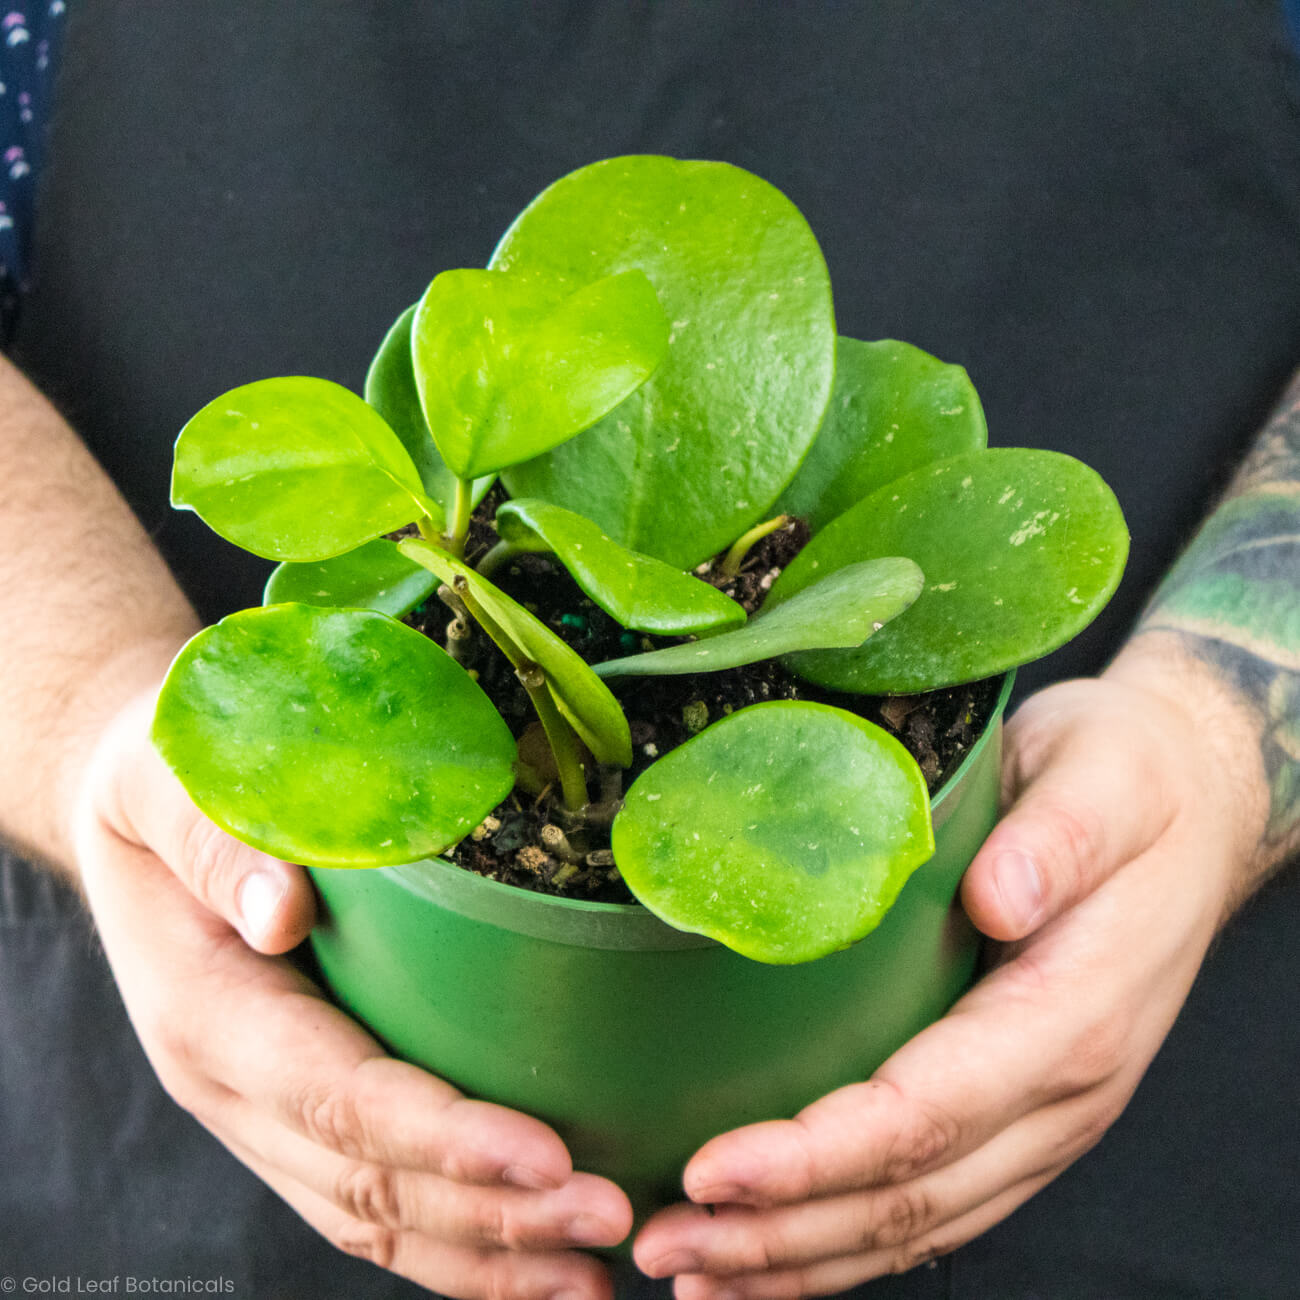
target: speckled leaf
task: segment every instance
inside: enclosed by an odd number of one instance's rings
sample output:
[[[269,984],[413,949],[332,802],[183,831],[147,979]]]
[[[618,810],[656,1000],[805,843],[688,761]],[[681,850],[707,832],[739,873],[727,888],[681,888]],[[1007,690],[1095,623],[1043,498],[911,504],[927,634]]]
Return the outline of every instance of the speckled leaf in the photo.
[[[437,275],[418,306],[412,328],[415,379],[427,423],[444,461],[462,479],[480,476],[541,454],[590,426],[638,388],[663,360],[667,347],[668,324],[650,281],[639,271],[622,269],[618,275],[597,270],[573,284],[542,275],[510,275],[501,271],[455,270]]]
[[[603,678],[634,675],[678,674],[717,671],[808,649],[860,646],[913,603],[923,588],[923,573],[911,559],[888,557],[848,566],[811,585],[777,607],[762,611],[741,628],[697,642],[684,643],[595,665],[595,671]]]
[[[876,726],[846,711],[808,702],[783,701],[752,706],[721,720],[647,769],[632,786],[613,826],[613,851],[621,873],[638,900],[673,927],[710,936],[753,960],[786,965],[823,956],[861,939],[881,921],[912,872],[934,852],[925,779],[900,742]]]
[[[714,587],[663,562],[619,545],[591,520],[565,509],[534,498],[508,501],[496,512],[496,525],[501,538],[521,550],[551,551],[589,597],[626,628],[651,633],[684,635],[707,633],[745,622],[744,608]]]
[[[426,570],[403,556],[391,540],[379,538],[343,555],[319,562],[281,563],[271,574],[264,591],[263,605],[298,602],[319,606],[371,609],[399,619],[436,590],[439,581]]]
[[[627,720],[615,697],[578,654],[531,613],[468,566],[440,548],[418,539],[407,539],[397,544],[402,553],[452,585],[458,575],[467,580],[471,594],[527,655],[544,670],[554,702],[599,762],[623,766],[631,765],[631,743]]]
[[[719,551],[759,520],[793,474],[815,436],[830,394],[834,365],[834,325],[828,273],[812,232],[793,204],[767,182],[728,164],[636,155],[610,159],[581,169],[548,188],[519,216],[494,255],[493,266],[554,274],[578,285],[594,275],[638,266],[650,277],[671,323],[669,357],[646,384],[594,428],[547,455],[503,474],[513,497],[541,497],[591,517],[617,541],[686,570]]]
[[[859,650],[810,651],[789,658],[788,664],[806,678],[826,687],[868,693],[912,693],[990,676],[1042,656],[1072,638],[1095,617],[1118,585],[1128,551],[1128,536],[1117,499],[1095,471],[1065,455],[1041,450],[991,449],[966,454],[921,468],[873,493],[818,534],[776,581],[768,601],[779,604],[831,571],[879,555],[909,554],[925,573],[925,588],[913,606]]]
[[[327,559],[409,523],[435,507],[428,499],[415,467],[395,433],[377,412],[349,390],[326,380],[300,376],[268,379],[234,389],[206,405],[183,428],[176,443],[171,504],[196,511],[220,536],[260,556],[277,560],[303,561]]]
[[[842,337],[838,339],[835,383],[824,423],[803,465],[780,499],[779,512],[807,517],[814,532],[877,488],[925,464],[986,446],[986,424],[979,398],[964,368],[942,361],[906,343],[890,340],[867,342]]]
[[[245,843],[288,860],[319,867],[373,867],[408,862],[439,852],[470,831],[513,787],[515,746],[509,731],[482,690],[433,641],[379,613],[289,604],[241,611],[198,633],[178,655],[161,690],[152,733],[156,747],[204,814]]]
[[[418,303],[402,313],[389,331],[372,362],[365,383],[365,400],[381,414],[401,440],[417,469],[428,495],[442,506],[444,517],[434,520],[440,529],[445,527],[445,517],[452,511],[457,481],[442,459],[428,429],[416,386],[412,355],[411,330]],[[491,474],[473,480],[472,501],[476,505],[490,488],[496,476]]]

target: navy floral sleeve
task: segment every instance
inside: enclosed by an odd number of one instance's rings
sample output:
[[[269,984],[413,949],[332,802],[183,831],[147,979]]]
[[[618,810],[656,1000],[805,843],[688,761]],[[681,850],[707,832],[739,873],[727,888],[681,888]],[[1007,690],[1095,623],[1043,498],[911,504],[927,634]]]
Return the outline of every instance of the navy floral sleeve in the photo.
[[[7,344],[28,279],[35,182],[41,165],[48,126],[53,76],[66,8],[65,0],[45,0],[4,11],[0,21],[0,335]]]

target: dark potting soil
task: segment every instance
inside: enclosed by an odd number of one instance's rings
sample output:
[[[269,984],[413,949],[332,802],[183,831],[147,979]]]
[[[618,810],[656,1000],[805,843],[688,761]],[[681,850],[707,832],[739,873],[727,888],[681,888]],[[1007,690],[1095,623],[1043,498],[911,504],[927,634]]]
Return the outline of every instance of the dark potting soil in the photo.
[[[561,805],[546,744],[527,694],[505,658],[476,627],[463,661],[498,708],[520,744],[521,783],[470,836],[445,854],[453,861],[480,874],[525,889],[607,902],[634,902],[612,861],[607,830],[623,790],[653,762],[725,715],[760,701],[798,699],[828,704],[854,712],[894,734],[915,757],[933,794],[957,767],[982,732],[995,702],[1000,678],[908,697],[870,697],[824,690],[790,674],[775,660],[720,672],[617,680],[608,683],[628,715],[634,763],[626,772],[589,763],[593,801],[589,823],[576,827]],[[522,555],[498,568],[492,579],[591,663],[674,643],[681,638],[654,638],[623,629],[579,589],[567,572],[547,555]],[[719,559],[697,568],[696,575],[727,592],[753,614],[783,568],[809,539],[804,521],[794,521],[755,544],[735,580],[719,574]],[[404,621],[444,645],[452,610],[432,596]],[[465,553],[472,563],[497,540],[490,520],[501,497],[494,492],[477,511]]]

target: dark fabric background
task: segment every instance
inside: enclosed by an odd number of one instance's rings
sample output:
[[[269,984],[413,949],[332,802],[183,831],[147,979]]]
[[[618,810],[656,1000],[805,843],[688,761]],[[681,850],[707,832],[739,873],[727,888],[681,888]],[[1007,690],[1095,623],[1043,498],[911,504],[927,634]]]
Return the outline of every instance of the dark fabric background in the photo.
[[[40,275],[17,338],[17,359],[59,401],[136,506],[208,618],[257,600],[266,567],[215,540],[195,518],[167,510],[170,442],[188,414],[225,388],[273,373],[316,373],[356,387],[388,323],[441,268],[482,264],[513,214],[550,179],[597,157],[640,150],[725,159],[758,171],[806,212],[830,263],[842,333],[901,337],[966,366],[982,393],[993,443],[1056,446],[1092,463],[1116,486],[1134,533],[1133,561],[1120,594],[1092,632],[1025,676],[1030,683],[1099,667],[1195,524],[1300,356],[1300,141],[1296,70],[1277,5],[1209,0],[873,3],[439,4],[250,6],[203,0],[142,11],[125,0],[99,0],[72,15],[36,245]],[[1293,872],[1252,904],[1219,942],[1178,1026],[1129,1110],[1099,1148],[1007,1223],[935,1268],[868,1288],[869,1295],[1051,1298],[1300,1295],[1300,1134],[1294,1114],[1300,884]],[[155,1089],[88,935],[67,904],[10,862],[0,932],[0,1259],[6,1272],[170,1271],[231,1276],[248,1296],[400,1296],[411,1289],[334,1255]]]

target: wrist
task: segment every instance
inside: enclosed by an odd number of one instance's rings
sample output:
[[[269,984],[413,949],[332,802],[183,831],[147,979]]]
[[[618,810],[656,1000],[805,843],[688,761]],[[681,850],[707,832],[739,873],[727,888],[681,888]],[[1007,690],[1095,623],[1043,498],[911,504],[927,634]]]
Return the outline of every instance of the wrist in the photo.
[[[1147,693],[1180,713],[1185,721],[1186,752],[1181,757],[1198,773],[1198,788],[1221,808],[1229,859],[1225,919],[1261,884],[1277,861],[1267,847],[1270,800],[1269,780],[1262,754],[1263,719],[1252,702],[1229,684],[1181,634],[1154,629],[1139,632],[1128,642],[1102,676]]]
[[[42,841],[34,846],[40,858],[75,884],[79,884],[79,871],[74,848],[76,822],[97,754],[117,718],[143,696],[156,693],[170,664],[193,629],[158,634],[135,641],[117,652],[62,697],[57,718],[51,720],[55,754],[48,786],[50,806],[44,819],[46,831]]]

